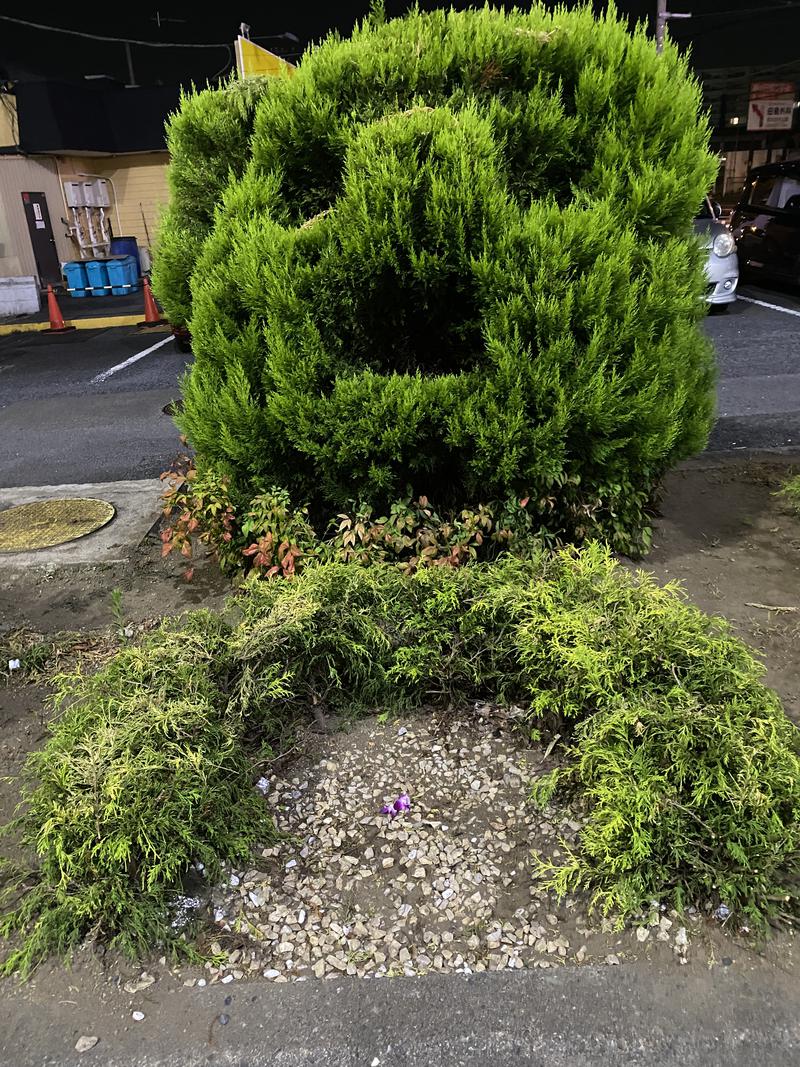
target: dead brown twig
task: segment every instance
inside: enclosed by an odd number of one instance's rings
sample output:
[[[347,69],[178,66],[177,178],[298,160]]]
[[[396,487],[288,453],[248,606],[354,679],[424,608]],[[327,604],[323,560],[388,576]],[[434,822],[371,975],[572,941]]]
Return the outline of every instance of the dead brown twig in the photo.
[[[745,606],[756,608],[768,611],[772,611],[782,613],[797,613],[799,609],[797,606],[787,606],[771,605],[755,602],[746,602]]]

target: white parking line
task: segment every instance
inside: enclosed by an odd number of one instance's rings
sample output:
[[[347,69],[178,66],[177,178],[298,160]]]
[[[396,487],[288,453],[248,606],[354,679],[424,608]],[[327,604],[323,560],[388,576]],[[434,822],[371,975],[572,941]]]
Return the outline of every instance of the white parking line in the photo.
[[[124,369],[155,351],[173,339],[171,334],[152,346],[134,355],[122,362],[95,376],[90,382],[90,384],[100,384],[119,371]]]
[[[752,298],[746,297],[739,294],[737,299],[747,302],[755,304],[769,309],[778,311],[798,317],[800,317],[800,310],[792,309],[771,303]]]

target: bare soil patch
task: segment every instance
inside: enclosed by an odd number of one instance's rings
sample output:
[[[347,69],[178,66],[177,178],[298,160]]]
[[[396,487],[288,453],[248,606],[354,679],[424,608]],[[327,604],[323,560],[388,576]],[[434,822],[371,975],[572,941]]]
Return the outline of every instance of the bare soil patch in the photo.
[[[116,587],[122,591],[122,607],[126,619],[135,624],[155,617],[175,615],[197,607],[218,608],[230,591],[229,584],[212,561],[202,554],[196,562],[193,581],[184,582],[185,561],[173,557],[161,558],[161,546],[158,537],[151,535],[135,551],[129,561],[124,563],[71,566],[60,566],[48,560],[46,551],[42,552],[42,566],[20,570],[6,570],[0,588],[0,642],[4,633],[24,627],[45,634],[61,631],[93,631],[112,624],[111,593]]]
[[[662,581],[680,580],[690,601],[707,613],[725,616],[737,634],[755,649],[767,667],[765,682],[777,691],[789,716],[800,724],[800,657],[797,650],[800,637],[800,519],[776,493],[785,481],[800,468],[800,464],[780,460],[712,463],[699,459],[667,476],[660,516],[655,523],[653,551],[642,564]]]

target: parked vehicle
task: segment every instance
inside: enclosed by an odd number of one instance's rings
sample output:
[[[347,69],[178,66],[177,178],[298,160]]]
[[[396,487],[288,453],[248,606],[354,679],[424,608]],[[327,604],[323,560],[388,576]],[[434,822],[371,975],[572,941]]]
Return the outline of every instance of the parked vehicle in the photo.
[[[800,160],[755,167],[749,174],[732,219],[732,230],[737,246],[742,273],[751,278],[761,277],[800,285]]]
[[[700,209],[694,220],[694,228],[699,237],[704,240],[708,251],[708,259],[706,265],[707,284],[706,299],[711,305],[726,306],[735,301],[739,275],[739,268],[735,242],[729,228],[720,220],[721,206],[705,197]]]

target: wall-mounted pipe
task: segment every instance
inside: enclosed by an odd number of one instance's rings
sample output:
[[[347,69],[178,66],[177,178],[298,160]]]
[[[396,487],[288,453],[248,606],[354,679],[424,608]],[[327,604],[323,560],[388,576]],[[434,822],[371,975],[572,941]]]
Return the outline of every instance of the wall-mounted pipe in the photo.
[[[106,175],[82,172],[78,172],[77,176],[82,177],[97,178],[108,181],[111,186],[114,197],[114,205],[119,231],[117,236],[123,236],[119,212],[117,196],[113,180]]]

